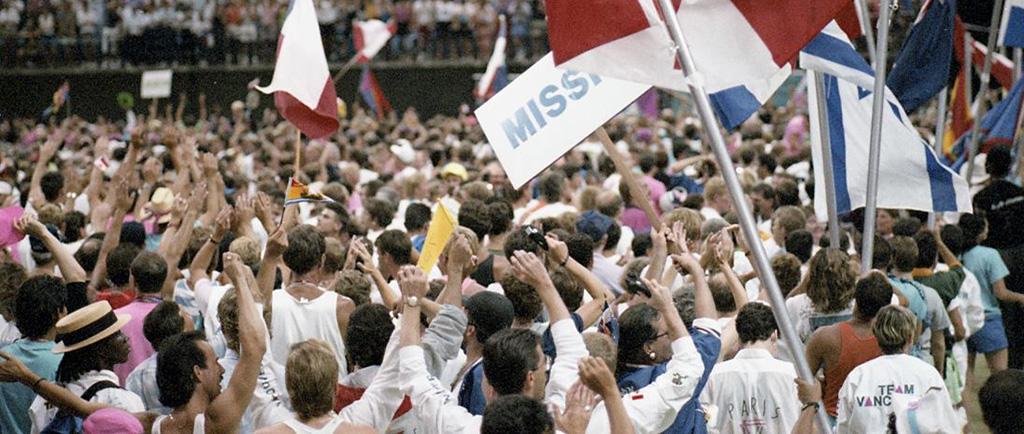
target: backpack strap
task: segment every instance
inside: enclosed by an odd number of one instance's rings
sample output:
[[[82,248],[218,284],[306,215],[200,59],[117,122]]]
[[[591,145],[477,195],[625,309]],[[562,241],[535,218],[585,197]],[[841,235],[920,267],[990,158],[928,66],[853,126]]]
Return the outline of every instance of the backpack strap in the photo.
[[[90,401],[97,393],[103,390],[111,388],[120,388],[117,384],[107,380],[102,380],[104,381],[99,381],[90,386],[81,396],[82,399],[86,401]]]

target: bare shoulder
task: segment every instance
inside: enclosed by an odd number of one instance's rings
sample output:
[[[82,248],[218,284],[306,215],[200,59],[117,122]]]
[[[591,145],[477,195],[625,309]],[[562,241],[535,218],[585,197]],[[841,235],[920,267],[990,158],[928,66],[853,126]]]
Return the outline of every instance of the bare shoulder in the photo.
[[[294,434],[294,431],[289,427],[283,423],[279,423],[274,425],[262,428],[255,431],[256,434]]]

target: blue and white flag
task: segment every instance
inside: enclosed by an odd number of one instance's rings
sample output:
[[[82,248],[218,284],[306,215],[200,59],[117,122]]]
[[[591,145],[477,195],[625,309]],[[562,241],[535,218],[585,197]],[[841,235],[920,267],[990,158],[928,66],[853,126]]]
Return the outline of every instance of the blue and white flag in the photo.
[[[951,59],[953,55],[955,0],[928,0],[922,8],[921,12],[909,33],[887,79],[886,84],[895,94],[907,112],[913,112],[930,100],[947,85]]]
[[[1005,0],[1004,9],[999,34],[998,45],[1013,47],[1024,47],[1024,0]]]
[[[1019,113],[1024,95],[1024,80],[1018,80],[1006,97],[986,113],[980,126],[985,150],[992,145],[1012,145],[1015,134]]]
[[[968,212],[972,210],[967,183],[963,178],[943,164],[930,146],[922,139],[897,101],[889,99],[889,110],[883,110],[877,204],[881,208],[898,208],[940,212],[951,211]],[[809,113],[817,113],[818,104],[825,104],[827,108],[831,154],[838,213],[844,213],[866,205],[869,150],[873,93],[868,89],[824,73],[825,101],[818,101],[815,80],[810,80],[809,101]],[[827,216],[824,172],[820,138],[821,119],[811,115],[812,156],[815,176],[815,211],[819,218]]]
[[[825,101],[818,101],[816,79],[809,82],[809,113],[816,114],[819,104],[825,104],[828,119],[830,146],[838,212],[843,213],[866,205],[868,167],[874,76],[866,61],[857,53],[838,27],[830,25],[801,52],[800,63],[805,68],[824,72]],[[966,181],[943,164],[929,145],[921,138],[895,96],[886,88],[887,109],[883,111],[877,207],[943,212],[948,211],[971,212],[972,208]],[[815,210],[820,219],[827,216],[822,149],[820,138],[821,118],[811,115],[812,157],[815,176]]]

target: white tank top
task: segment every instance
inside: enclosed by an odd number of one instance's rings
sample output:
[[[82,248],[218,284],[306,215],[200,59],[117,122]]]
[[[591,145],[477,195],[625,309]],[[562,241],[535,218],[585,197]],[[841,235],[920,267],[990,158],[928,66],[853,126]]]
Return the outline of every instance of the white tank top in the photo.
[[[297,434],[329,434],[334,432],[343,421],[343,419],[334,414],[332,418],[324,427],[317,429],[304,424],[293,418],[284,421],[284,424],[293,430]]]
[[[199,413],[196,417],[193,424],[193,434],[206,434],[205,427],[205,417],[203,413]],[[167,415],[161,415],[156,418],[153,424],[151,432],[153,434],[161,434],[161,425],[164,420],[170,417]]]
[[[336,316],[338,295],[332,291],[324,291],[321,288],[322,294],[313,300],[297,299],[284,290],[275,290],[272,295],[273,311],[271,349],[274,359],[283,366],[286,362],[290,347],[294,344],[315,338],[326,342],[333,350],[339,366],[339,379],[347,375],[346,355],[345,346],[338,325]]]

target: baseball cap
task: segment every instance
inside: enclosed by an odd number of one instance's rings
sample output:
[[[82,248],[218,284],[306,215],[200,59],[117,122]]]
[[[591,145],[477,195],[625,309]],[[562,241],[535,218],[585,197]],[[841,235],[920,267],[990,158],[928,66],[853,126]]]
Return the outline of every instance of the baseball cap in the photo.
[[[582,233],[588,236],[595,242],[597,242],[606,235],[613,222],[611,218],[596,211],[591,210],[583,212],[578,219],[576,224],[578,232]]]
[[[512,304],[505,296],[494,292],[484,291],[470,297],[464,304],[467,314],[468,323],[476,327],[478,341],[482,343],[495,333],[511,326],[514,318],[514,312]]]
[[[468,180],[468,173],[464,166],[458,163],[449,163],[443,167],[441,174],[441,178],[445,178],[449,176],[454,176],[458,177],[463,181]]]

